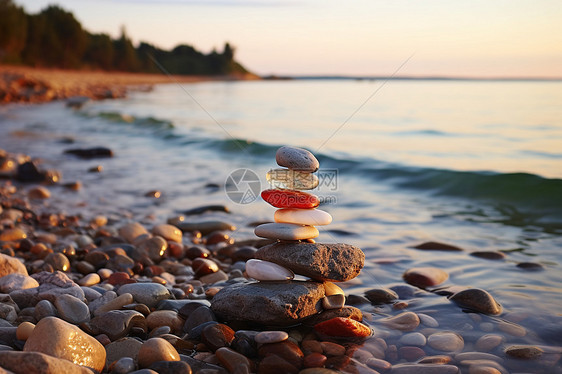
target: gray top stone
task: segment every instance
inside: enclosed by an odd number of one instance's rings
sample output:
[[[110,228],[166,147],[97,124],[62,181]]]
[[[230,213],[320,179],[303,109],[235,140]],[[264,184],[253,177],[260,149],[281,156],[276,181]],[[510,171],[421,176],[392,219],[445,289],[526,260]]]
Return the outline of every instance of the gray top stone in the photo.
[[[291,281],[287,282],[264,282],[245,284],[235,284],[224,288],[215,295],[211,303],[212,310],[220,319],[228,321],[246,321],[269,326],[287,326],[299,323],[304,318],[317,314],[321,309],[321,300],[324,296],[324,288],[322,283],[306,281]]]
[[[295,170],[306,172],[314,172],[318,170],[319,166],[319,162],[312,153],[307,150],[300,148],[295,147],[283,146],[277,150],[276,155],[276,161],[279,166],[286,167],[290,169]]]
[[[361,249],[351,245],[338,243],[334,244],[311,243],[295,242],[297,243],[285,242],[278,242],[260,248],[255,254],[255,258],[276,263],[291,270],[297,274],[303,275],[319,281],[347,281],[353,279],[358,275],[364,264],[365,256]]]

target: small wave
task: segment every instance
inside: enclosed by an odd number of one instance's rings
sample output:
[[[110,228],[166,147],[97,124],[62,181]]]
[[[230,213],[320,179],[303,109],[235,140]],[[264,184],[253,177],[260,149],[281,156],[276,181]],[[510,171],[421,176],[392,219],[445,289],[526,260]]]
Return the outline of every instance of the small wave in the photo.
[[[420,167],[416,167],[386,163],[380,160],[339,158],[320,153],[316,155],[323,168],[337,168],[340,174],[353,175],[383,181],[404,189],[425,191],[435,196],[457,197],[469,200],[477,200],[493,206],[508,206],[520,209],[532,215],[548,215],[559,218],[562,216],[562,179],[551,179],[528,173],[502,173],[487,171],[461,171]],[[264,161],[269,161],[280,145],[270,145],[243,139],[210,140],[206,145],[228,153],[243,151],[252,156],[259,156]]]
[[[157,129],[173,129],[174,127],[173,123],[169,120],[159,119],[151,116],[145,117],[138,117],[128,114],[119,112],[105,111],[95,113],[81,112],[80,114],[86,117],[91,118],[100,118],[110,122],[122,124],[128,124],[145,127]]]
[[[525,150],[520,152],[529,155],[537,156],[546,158],[561,159],[562,159],[562,153],[552,153],[543,151]]]
[[[458,197],[474,200],[484,200],[499,204],[506,204],[537,212],[544,212],[548,211],[558,216],[562,215],[562,179],[550,179],[527,173],[505,173],[466,171],[459,171],[444,169],[418,168],[413,167],[396,166],[383,168],[371,168],[365,172],[376,178],[388,180],[398,186],[404,188],[430,191],[435,195]]]

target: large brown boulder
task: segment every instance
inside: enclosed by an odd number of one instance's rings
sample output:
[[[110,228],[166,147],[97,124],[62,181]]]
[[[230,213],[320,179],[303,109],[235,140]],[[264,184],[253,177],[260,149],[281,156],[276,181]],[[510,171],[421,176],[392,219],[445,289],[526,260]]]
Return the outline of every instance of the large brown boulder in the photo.
[[[288,282],[264,282],[245,284],[235,284],[224,288],[216,294],[212,300],[211,307],[213,311],[220,319],[228,321],[243,321],[272,326],[286,326],[298,323],[302,320],[318,313],[322,309],[321,300],[325,294],[322,283],[306,281],[292,281]]]

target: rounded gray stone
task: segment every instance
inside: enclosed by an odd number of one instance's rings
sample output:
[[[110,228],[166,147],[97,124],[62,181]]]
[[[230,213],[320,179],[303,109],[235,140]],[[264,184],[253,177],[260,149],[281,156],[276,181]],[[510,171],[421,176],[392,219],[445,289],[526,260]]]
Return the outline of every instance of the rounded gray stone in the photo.
[[[125,293],[129,293],[133,295],[135,302],[141,303],[146,305],[150,308],[152,307],[156,307],[161,300],[170,299],[170,292],[163,285],[156,283],[132,283],[130,284],[126,284],[122,286],[118,289],[118,295],[121,295]]]
[[[77,298],[71,295],[64,294],[57,297],[54,304],[58,312],[58,315],[64,320],[70,323],[77,325],[86,322],[90,321],[90,312],[88,306],[83,302]]]
[[[356,277],[361,270],[364,264],[365,256],[361,249],[351,245],[339,243],[335,244],[310,243],[298,242],[294,243],[288,242],[279,242],[262,247],[256,253],[254,258],[258,259],[273,262],[291,270],[297,274],[303,275],[318,281],[347,281]]]
[[[314,172],[318,170],[319,166],[319,162],[313,154],[307,150],[300,148],[295,147],[283,146],[277,150],[276,155],[276,161],[279,166],[287,167],[289,169],[307,172]]]

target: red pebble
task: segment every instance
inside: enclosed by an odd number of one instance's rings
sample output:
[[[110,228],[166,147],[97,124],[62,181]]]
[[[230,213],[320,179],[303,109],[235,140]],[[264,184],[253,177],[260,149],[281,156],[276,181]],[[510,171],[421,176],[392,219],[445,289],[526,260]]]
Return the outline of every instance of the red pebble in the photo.
[[[132,283],[136,283],[136,280],[130,278],[129,274],[128,274],[124,272],[114,272],[107,280],[107,282],[112,285],[120,285]]]
[[[319,367],[323,367],[327,359],[327,357],[326,356],[322,354],[317,352],[313,352],[305,356],[304,359],[303,363],[304,367],[308,368]]]
[[[361,338],[371,336],[371,329],[367,326],[353,319],[341,317],[336,317],[315,325],[314,328],[318,333],[333,337],[354,337]]]
[[[261,192],[261,197],[268,203],[275,207],[280,208],[312,209],[318,207],[320,202],[318,197],[315,195],[299,191],[279,189],[268,189]]]

